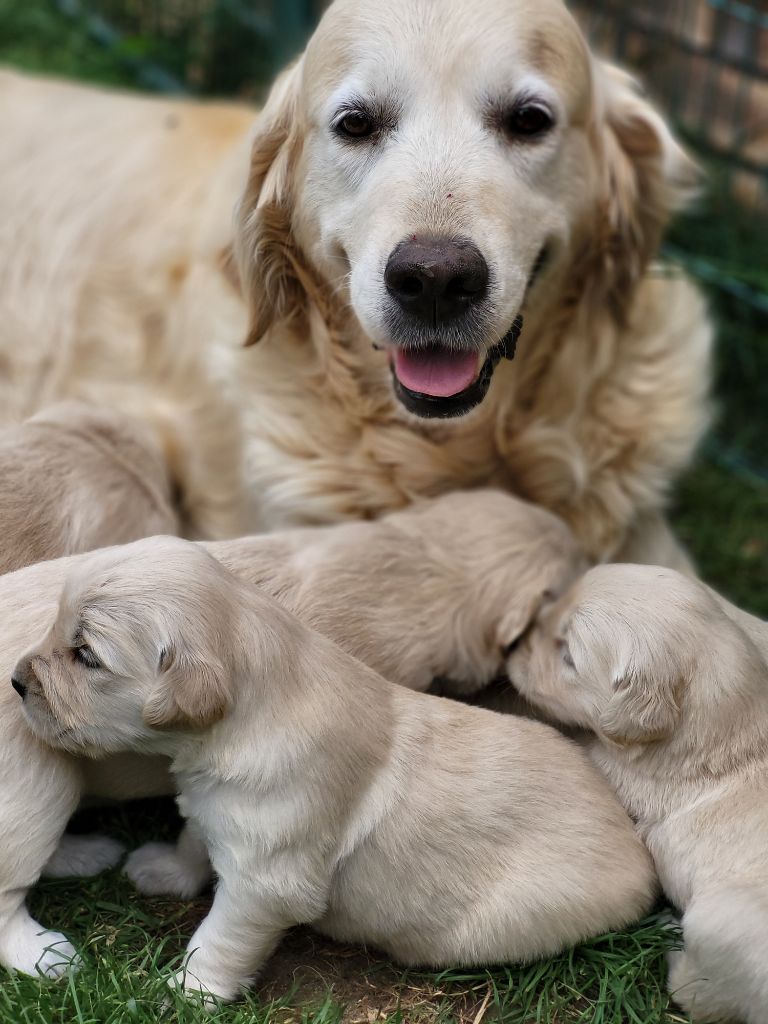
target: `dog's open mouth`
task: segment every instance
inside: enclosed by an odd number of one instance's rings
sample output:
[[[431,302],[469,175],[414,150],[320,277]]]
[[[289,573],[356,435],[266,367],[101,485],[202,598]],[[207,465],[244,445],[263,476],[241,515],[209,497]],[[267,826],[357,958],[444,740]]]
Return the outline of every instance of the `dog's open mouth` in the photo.
[[[522,319],[519,315],[503,339],[487,352],[483,360],[481,353],[471,350],[456,350],[438,345],[416,348],[395,348],[392,360],[392,372],[395,391],[402,404],[413,414],[426,418],[446,418],[464,415],[483,401],[489,388],[495,367],[502,358],[513,359],[517,340],[522,328]]]

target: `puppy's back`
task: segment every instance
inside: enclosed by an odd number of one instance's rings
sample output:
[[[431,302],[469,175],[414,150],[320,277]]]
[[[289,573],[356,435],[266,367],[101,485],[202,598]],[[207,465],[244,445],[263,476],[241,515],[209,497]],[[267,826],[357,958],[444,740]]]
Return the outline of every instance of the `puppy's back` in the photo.
[[[93,549],[108,544],[124,543],[150,534],[175,532],[177,524],[170,500],[170,486],[159,449],[148,430],[125,415],[74,401],[51,407],[19,426],[0,434],[0,574],[41,561]]]

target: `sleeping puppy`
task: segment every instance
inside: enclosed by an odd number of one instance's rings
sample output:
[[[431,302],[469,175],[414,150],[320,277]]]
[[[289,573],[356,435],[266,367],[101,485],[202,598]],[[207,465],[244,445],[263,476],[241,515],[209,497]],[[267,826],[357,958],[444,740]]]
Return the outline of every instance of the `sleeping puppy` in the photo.
[[[257,584],[300,618],[392,682],[423,691],[439,678],[441,693],[465,695],[479,691],[504,669],[504,653],[530,624],[544,594],[559,596],[586,566],[571,531],[551,513],[496,490],[455,493],[416,504],[377,521],[291,531],[211,544],[207,549],[240,578]],[[166,894],[187,898],[199,892],[211,878],[206,847],[186,828],[178,844],[149,842],[129,856],[124,870],[140,891],[150,895]]]
[[[171,505],[170,486],[163,459],[147,427],[125,415],[106,408],[79,402],[65,402],[46,409],[20,425],[3,431],[0,436],[0,574],[42,561],[156,534],[176,532],[177,520]]]
[[[699,1021],[736,1020],[762,1024],[768,1019],[768,860],[768,661],[765,656],[768,626],[739,612],[700,583],[666,569],[615,564],[592,570],[564,597],[541,612],[535,626],[509,658],[510,679],[527,698],[561,720],[594,730],[593,756],[616,789],[652,853],[666,894],[683,913],[684,949],[671,954],[669,987],[674,999]]]
[[[527,629],[544,595],[560,595],[587,565],[571,531],[554,514],[497,490],[485,489],[452,493],[432,500],[423,500],[379,520],[289,531],[209,544],[207,549],[235,574],[269,592],[304,621],[390,680],[413,689],[426,691],[437,677],[451,694],[470,694],[485,687],[504,667],[504,650]]]
[[[200,547],[178,539],[157,538],[88,556],[69,571],[57,613],[47,633],[17,664],[12,678],[32,730],[47,746],[95,757],[128,750],[163,753],[172,757],[182,811],[203,835],[219,879],[214,904],[188,945],[190,960],[177,980],[186,992],[204,992],[229,1001],[250,984],[289,926],[307,922],[339,940],[374,944],[402,963],[440,966],[518,961],[549,955],[591,935],[626,924],[648,909],[655,883],[649,858],[610,789],[578,748],[551,728],[395,686],[309,628],[262,591],[235,578]]]

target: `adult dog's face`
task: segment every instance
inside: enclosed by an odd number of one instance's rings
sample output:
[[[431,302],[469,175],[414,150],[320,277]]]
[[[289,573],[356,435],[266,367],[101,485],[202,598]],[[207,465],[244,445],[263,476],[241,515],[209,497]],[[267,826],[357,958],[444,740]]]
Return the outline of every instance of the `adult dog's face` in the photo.
[[[240,210],[240,269],[253,306],[252,342],[278,317],[293,313],[309,276],[335,288],[350,305],[369,342],[381,348],[381,372],[391,372],[396,395],[408,410],[422,416],[461,415],[484,398],[496,360],[511,350],[520,314],[559,293],[568,264],[612,204],[606,188],[621,189],[622,176],[640,153],[663,163],[667,135],[651,110],[631,95],[625,77],[593,63],[578,28],[559,0],[479,0],[471,5],[455,0],[336,0],[324,17],[302,60],[278,82],[257,127],[249,185]],[[627,108],[625,123],[635,135],[635,152],[622,160],[608,137],[611,112],[604,93],[619,91]],[[616,211],[616,228],[633,220],[629,210]]]
[[[317,263],[331,279],[348,270],[351,304],[367,335],[391,353],[397,393],[417,414],[449,406],[462,413],[487,356],[513,328],[538,263],[562,248],[583,197],[591,163],[584,125],[591,104],[588,56],[575,26],[559,3],[538,4],[536,18],[526,3],[489,0],[475,4],[398,0],[390,4],[344,3],[335,7],[306,53],[306,74],[309,130],[305,150],[305,175],[299,206],[304,236]],[[417,402],[414,393],[438,400]]]

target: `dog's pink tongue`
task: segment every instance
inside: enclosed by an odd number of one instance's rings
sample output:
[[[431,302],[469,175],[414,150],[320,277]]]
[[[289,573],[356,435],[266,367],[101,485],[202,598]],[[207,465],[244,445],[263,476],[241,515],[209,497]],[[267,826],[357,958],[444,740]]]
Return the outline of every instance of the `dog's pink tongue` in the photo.
[[[456,352],[438,346],[421,349],[396,348],[394,356],[394,369],[399,381],[410,390],[436,397],[447,397],[455,395],[466,389],[476,379],[478,372],[479,354],[475,352]]]

